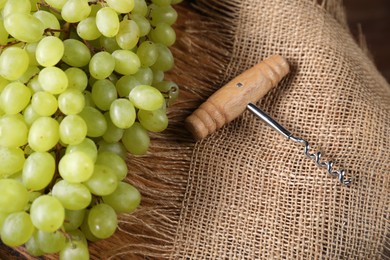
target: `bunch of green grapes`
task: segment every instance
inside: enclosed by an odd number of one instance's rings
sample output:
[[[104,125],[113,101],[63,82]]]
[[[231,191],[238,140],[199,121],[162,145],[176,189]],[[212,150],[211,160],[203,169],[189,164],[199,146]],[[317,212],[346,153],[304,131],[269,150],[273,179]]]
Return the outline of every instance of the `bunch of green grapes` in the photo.
[[[174,60],[169,47],[176,41],[176,34],[172,27],[177,18],[177,13],[172,6],[182,0],[0,0],[0,191],[0,237],[3,243],[11,247],[24,245],[29,253],[34,256],[59,252],[60,259],[89,259],[87,242],[111,237],[117,229],[117,214],[133,212],[140,204],[141,196],[136,188],[124,181],[128,171],[125,159],[127,152],[140,156],[147,152],[150,141],[149,132],[160,132],[167,128],[168,122],[166,107],[178,97],[178,85],[165,79],[164,73],[173,67]]]

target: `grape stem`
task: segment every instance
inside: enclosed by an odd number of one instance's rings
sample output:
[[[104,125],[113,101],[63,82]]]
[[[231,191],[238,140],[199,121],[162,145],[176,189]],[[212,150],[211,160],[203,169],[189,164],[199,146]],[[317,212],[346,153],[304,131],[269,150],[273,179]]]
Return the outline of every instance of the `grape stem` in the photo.
[[[0,45],[0,49],[5,49],[6,48],[20,43],[22,41],[18,41],[17,40],[10,42],[4,45]]]
[[[37,8],[39,11],[41,7],[46,7],[50,10],[58,14],[62,14],[61,13],[58,9],[54,8],[48,4],[43,0],[42,0],[38,3],[37,4]]]

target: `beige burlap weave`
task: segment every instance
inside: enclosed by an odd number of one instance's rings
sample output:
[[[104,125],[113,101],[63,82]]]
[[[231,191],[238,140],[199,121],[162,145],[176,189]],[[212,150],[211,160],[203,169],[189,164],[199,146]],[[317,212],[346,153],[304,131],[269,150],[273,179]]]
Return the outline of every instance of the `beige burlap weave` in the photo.
[[[91,259],[133,259],[137,258],[198,259],[381,259],[389,256],[390,150],[390,87],[367,56],[366,51],[358,46],[349,33],[341,3],[335,0],[318,3],[310,0],[199,0],[194,6],[184,2],[178,8],[180,19],[176,26],[178,41],[173,49],[177,65],[170,75],[181,87],[181,98],[170,111],[171,125],[166,132],[155,136],[150,152],[145,157],[129,157],[130,172],[128,180],[139,187],[143,196],[142,206],[136,213],[121,217],[120,232],[108,241],[94,243],[91,247]],[[335,159],[336,166],[345,168],[356,181],[349,187],[344,187],[303,155],[302,147],[284,139],[261,121],[247,112],[208,138],[195,144],[183,127],[184,118],[217,89],[229,80],[271,54],[279,54],[285,57],[291,65],[291,71],[285,79],[257,104],[297,136],[308,140],[314,150],[322,150],[324,159]]]

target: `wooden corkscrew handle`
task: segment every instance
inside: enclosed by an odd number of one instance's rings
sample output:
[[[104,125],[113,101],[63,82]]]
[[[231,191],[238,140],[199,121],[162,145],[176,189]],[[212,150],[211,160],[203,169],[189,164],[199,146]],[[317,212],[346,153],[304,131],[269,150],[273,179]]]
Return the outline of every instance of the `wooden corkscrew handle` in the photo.
[[[229,82],[213,94],[190,115],[185,121],[185,125],[189,132],[191,132],[194,138],[198,140],[202,139],[233,120],[245,111],[248,104],[256,102],[266,94],[275,86],[279,83],[282,78],[289,72],[289,66],[286,60],[282,57],[278,55],[272,55],[253,67],[247,70]]]

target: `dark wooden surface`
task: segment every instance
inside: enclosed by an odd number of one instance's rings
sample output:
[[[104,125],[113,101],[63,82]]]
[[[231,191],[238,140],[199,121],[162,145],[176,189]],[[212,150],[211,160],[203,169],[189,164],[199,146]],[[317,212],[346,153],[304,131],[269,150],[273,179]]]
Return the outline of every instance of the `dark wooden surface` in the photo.
[[[365,37],[367,44],[367,46],[379,70],[389,83],[390,81],[390,0],[344,0],[349,26],[351,28],[351,32],[357,37],[359,33],[359,25]]]

